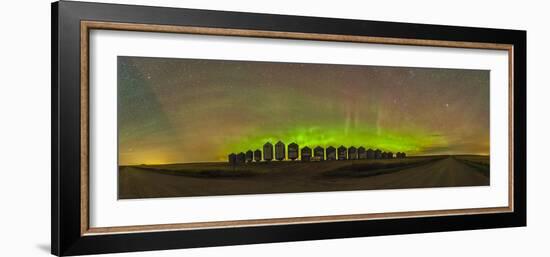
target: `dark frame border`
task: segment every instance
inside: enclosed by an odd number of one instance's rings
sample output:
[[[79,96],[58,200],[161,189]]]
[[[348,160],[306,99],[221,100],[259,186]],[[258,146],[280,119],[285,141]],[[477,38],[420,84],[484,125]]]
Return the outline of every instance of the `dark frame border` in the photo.
[[[368,236],[521,226],[526,226],[526,31],[521,31],[383,22],[245,13],[106,4],[62,1],[52,4],[52,254],[67,255],[186,248],[194,247],[275,242]],[[81,232],[81,194],[80,179],[81,157],[80,61],[80,22],[84,20],[110,22],[239,29],[289,32],[431,40],[475,42],[513,45],[513,64],[514,70],[513,87],[513,130],[514,208],[513,212],[429,217],[281,225],[171,231],[90,235],[83,236]]]
[[[81,76],[80,86],[81,94],[81,211],[81,236],[115,233],[143,232],[175,230],[225,228],[230,227],[283,225],[311,223],[353,221],[379,219],[456,215],[464,215],[492,213],[512,212],[514,207],[513,202],[513,176],[514,170],[511,164],[508,170],[509,181],[508,186],[508,205],[496,207],[453,209],[375,213],[352,214],[261,219],[195,222],[184,222],[169,224],[158,224],[134,226],[102,227],[89,227],[89,170],[88,166],[89,160],[88,150],[89,132],[89,95],[89,66],[90,55],[89,50],[90,44],[89,40],[91,31],[95,30],[128,31],[183,34],[265,38],[295,39],[302,40],[383,44],[408,45],[436,47],[463,48],[498,50],[505,50],[508,54],[508,66],[509,114],[513,111],[512,91],[513,85],[513,45],[505,44],[453,41],[430,40],[361,36],[308,33],[220,28],[179,26],[133,23],[123,23],[80,20]],[[508,136],[510,141],[508,161],[513,164],[513,143],[512,128]],[[509,124],[511,124],[513,116],[509,115]]]

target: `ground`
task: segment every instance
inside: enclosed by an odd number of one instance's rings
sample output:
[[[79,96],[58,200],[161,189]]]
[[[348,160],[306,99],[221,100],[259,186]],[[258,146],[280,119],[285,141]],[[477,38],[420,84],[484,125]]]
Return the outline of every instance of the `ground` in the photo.
[[[209,163],[119,166],[119,198],[124,199],[166,197],[200,196],[252,194],[309,192],[360,190],[417,188],[471,186],[489,186],[489,156],[464,156],[444,156],[412,157],[404,159],[380,160],[357,160],[310,162],[293,161],[249,163],[234,167],[226,163]]]

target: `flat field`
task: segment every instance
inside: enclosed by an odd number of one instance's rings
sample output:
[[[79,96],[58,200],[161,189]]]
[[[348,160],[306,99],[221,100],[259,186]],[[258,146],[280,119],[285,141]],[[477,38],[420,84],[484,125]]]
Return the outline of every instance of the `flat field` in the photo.
[[[168,197],[205,196],[280,193],[316,192],[335,191],[416,188],[471,186],[489,186],[489,156],[464,155],[462,156],[443,156],[409,157],[404,159],[327,161],[313,162],[290,161],[254,162],[233,167],[227,163],[200,163],[152,165],[119,166],[119,199],[127,199]]]

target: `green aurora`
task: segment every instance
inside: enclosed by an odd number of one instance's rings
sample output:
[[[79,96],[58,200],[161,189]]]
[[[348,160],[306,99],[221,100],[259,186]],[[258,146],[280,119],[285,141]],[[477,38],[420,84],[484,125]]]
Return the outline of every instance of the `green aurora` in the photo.
[[[481,70],[393,67],[350,65],[289,63],[136,57],[118,57],[118,100],[119,164],[141,164],[225,161],[228,153],[259,149],[267,142],[275,143],[280,140],[287,144],[294,142],[301,146],[357,146],[396,152],[403,151],[410,155],[458,154],[489,154],[489,71]]]

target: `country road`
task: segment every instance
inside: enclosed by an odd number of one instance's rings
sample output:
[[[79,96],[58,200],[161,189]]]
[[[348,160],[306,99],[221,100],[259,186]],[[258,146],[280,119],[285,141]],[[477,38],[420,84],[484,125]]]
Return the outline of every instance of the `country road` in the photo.
[[[373,177],[369,181],[365,181],[365,185],[369,184],[369,189],[392,188],[411,188],[434,187],[470,186],[483,185],[489,185],[489,178],[483,175],[474,168],[459,161],[454,158],[451,157],[424,165],[412,168],[407,168],[397,172]]]
[[[283,170],[255,176],[243,177],[207,178],[183,176],[170,174],[133,167],[124,167],[119,172],[119,198],[124,199],[160,197],[195,196],[275,193],[336,191],[359,190],[418,188],[468,186],[488,186],[490,179],[474,167],[452,157],[448,157],[412,167],[407,167],[380,175],[364,177],[328,177],[323,175],[322,162],[317,168],[299,169],[304,163],[286,163]]]

